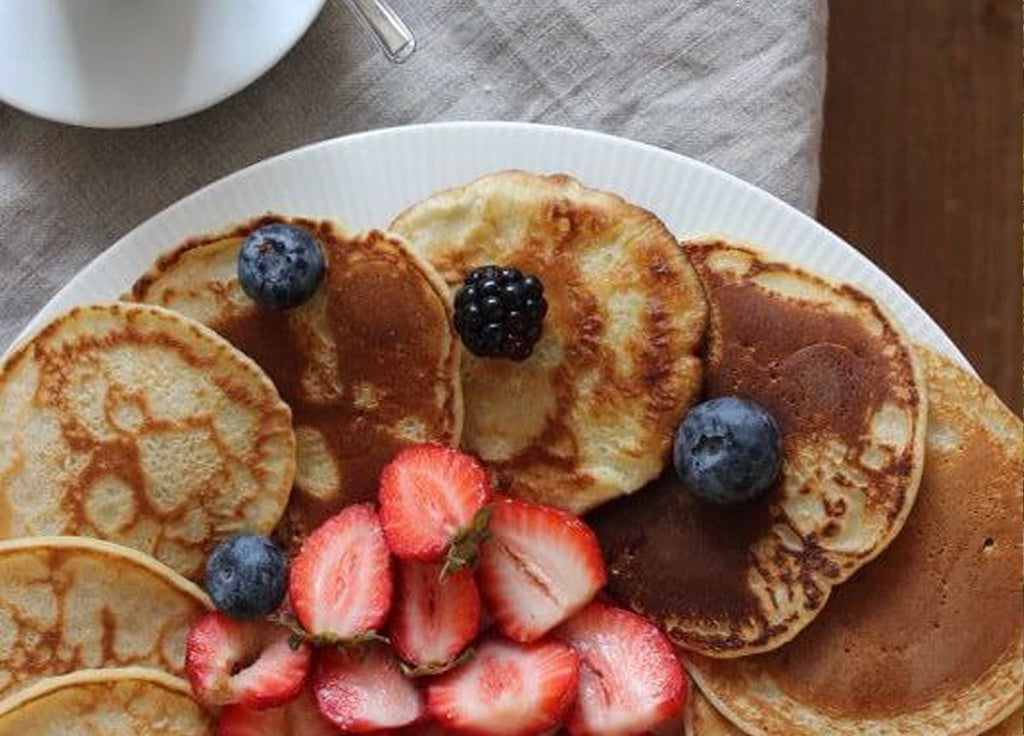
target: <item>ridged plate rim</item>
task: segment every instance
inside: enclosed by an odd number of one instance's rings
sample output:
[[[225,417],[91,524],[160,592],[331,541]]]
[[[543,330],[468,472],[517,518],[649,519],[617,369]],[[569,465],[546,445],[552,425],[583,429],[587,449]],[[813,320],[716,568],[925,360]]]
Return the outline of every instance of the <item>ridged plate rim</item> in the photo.
[[[653,211],[679,237],[714,234],[754,244],[770,254],[872,294],[900,322],[913,341],[929,345],[971,369],[971,365],[935,321],[895,281],[851,245],[803,213],[761,189],[723,171],[665,149],[594,131],[526,123],[476,121],[421,124],[376,130],[318,142],[268,158],[211,183],[146,220],[89,263],[38,312],[8,349],[8,353],[59,313],[75,305],[116,299],[163,253],[185,239],[270,210],[314,217],[334,218],[353,228],[383,227],[404,208],[438,190],[463,183],[490,171],[509,168],[568,173],[589,186],[611,190]]]

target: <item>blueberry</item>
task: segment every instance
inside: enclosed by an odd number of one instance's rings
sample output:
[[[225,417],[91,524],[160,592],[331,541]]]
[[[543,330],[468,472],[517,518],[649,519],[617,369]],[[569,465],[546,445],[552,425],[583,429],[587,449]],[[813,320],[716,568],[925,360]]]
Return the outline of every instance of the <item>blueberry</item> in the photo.
[[[757,403],[735,397],[724,397],[701,404],[691,410],[677,429],[673,457],[676,472],[682,481],[695,496],[706,501],[722,504],[738,503],[755,498],[773,485],[781,469],[782,456],[780,430],[774,418]]]
[[[268,615],[276,611],[283,599],[287,588],[288,570],[284,554],[269,538],[253,535],[243,535],[229,538],[220,543],[207,562],[206,573],[206,588],[217,609],[236,619],[250,619]]]
[[[266,308],[279,310],[297,307],[307,301],[315,292],[324,275],[325,263],[322,251],[314,236],[308,229],[294,225],[275,223],[258,228],[248,236],[239,254],[237,267],[239,280],[244,291],[253,300]]]

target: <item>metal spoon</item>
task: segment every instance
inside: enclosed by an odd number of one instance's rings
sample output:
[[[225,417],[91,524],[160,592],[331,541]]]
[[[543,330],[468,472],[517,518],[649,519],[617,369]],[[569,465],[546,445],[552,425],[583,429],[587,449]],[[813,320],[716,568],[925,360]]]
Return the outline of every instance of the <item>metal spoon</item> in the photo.
[[[401,63],[407,60],[416,49],[416,40],[412,33],[395,11],[390,7],[386,0],[348,0],[376,36],[384,52],[392,62]]]

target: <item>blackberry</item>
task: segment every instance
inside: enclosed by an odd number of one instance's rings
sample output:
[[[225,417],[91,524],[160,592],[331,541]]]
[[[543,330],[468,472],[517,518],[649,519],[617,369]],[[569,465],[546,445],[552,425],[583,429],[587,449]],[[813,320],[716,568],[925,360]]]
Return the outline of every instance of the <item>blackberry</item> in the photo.
[[[548,309],[542,284],[536,276],[526,275],[516,268],[488,265],[474,270],[467,275],[455,298],[455,326],[465,346],[474,354],[481,357],[504,358],[516,361],[527,360],[542,333],[543,321]]]

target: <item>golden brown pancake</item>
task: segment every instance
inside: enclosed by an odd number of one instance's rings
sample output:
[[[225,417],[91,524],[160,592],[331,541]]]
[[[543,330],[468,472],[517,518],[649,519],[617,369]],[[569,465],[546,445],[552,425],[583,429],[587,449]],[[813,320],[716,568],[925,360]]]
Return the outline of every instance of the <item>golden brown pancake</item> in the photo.
[[[179,676],[184,674],[185,639],[189,626],[212,606],[201,589],[159,562],[133,549],[84,537],[41,537],[0,542],[0,654],[0,702],[40,680],[86,668],[104,668],[137,665],[155,668]]]
[[[298,448],[296,487],[279,533],[289,545],[295,545],[322,520],[347,504],[375,499],[379,471],[399,449],[411,443],[431,441],[457,445],[461,433],[462,411],[459,372],[460,345],[450,325],[450,306],[446,287],[429,265],[411,253],[398,237],[376,231],[349,237],[327,222],[268,216],[218,234],[190,240],[162,258],[133,288],[132,298],[171,308],[207,324],[252,358],[269,374],[293,412]],[[328,271],[315,296],[300,308],[283,312],[260,308],[243,293],[236,274],[236,259],[247,234],[270,222],[292,222],[312,230],[322,245]]]
[[[466,425],[462,444],[502,474],[510,493],[580,513],[612,498],[635,491],[657,475],[667,459],[675,427],[700,390],[701,366],[694,354],[706,328],[706,306],[694,270],[664,225],[653,215],[609,193],[588,189],[566,175],[542,176],[517,170],[488,175],[463,187],[437,194],[403,212],[390,226],[436,267],[453,290],[471,270],[487,264],[511,265],[541,278],[549,305],[542,338],[526,362],[477,358],[465,352],[462,375],[466,399]]]
[[[743,732],[717,711],[698,689],[692,687],[684,715],[684,736],[746,736]]]
[[[783,264],[773,263],[751,251],[719,242],[686,247],[705,285],[711,312],[705,387],[708,398],[733,394],[759,402],[775,416],[783,433],[783,468],[778,482],[763,497],[730,508],[699,501],[683,487],[671,470],[639,493],[595,512],[591,520],[604,548],[610,572],[609,590],[614,597],[656,620],[680,647],[717,657],[736,657],[777,648],[793,637],[822,610],[831,590],[880,553],[899,531],[915,499],[922,467],[926,399],[918,362],[897,327],[868,296],[847,286],[837,286]]]
[[[201,576],[207,554],[222,538],[245,531],[267,534],[273,530],[287,505],[295,472],[295,442],[290,411],[266,375],[255,363],[205,326],[159,307],[123,303],[78,307],[56,318],[6,360],[0,370],[0,539],[29,536],[72,535],[96,537],[139,549],[193,580]]]
[[[708,698],[755,736],[784,733],[790,736],[975,736],[1020,710],[1024,680],[1022,621],[1022,514],[1024,473],[1021,420],[1001,404],[993,392],[948,359],[923,351],[931,399],[925,473],[918,499],[902,533],[881,557],[836,591],[825,612],[785,648],[767,655],[728,661],[691,657],[687,664]]]
[[[206,712],[193,700],[187,683],[162,672],[135,667],[116,669],[88,670],[44,680],[5,702],[0,710],[0,736],[215,736],[214,714]]]

